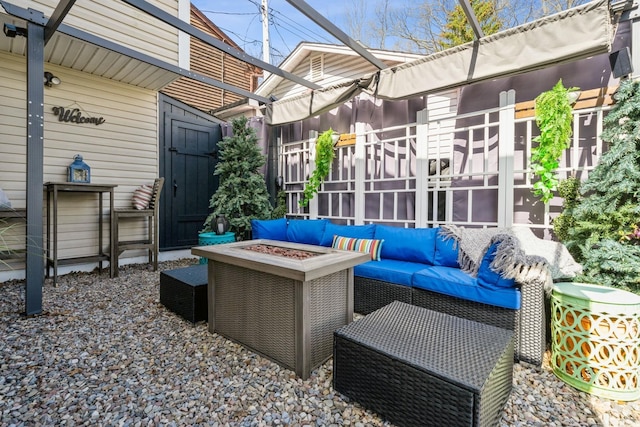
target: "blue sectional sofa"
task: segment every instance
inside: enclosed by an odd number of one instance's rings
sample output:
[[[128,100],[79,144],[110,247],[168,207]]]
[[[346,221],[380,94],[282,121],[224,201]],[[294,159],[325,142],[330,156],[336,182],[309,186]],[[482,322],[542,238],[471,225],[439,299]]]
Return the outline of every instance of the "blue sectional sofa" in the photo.
[[[490,267],[497,248],[495,243],[489,247],[483,257],[475,277],[461,270],[458,260],[458,250],[452,239],[445,239],[438,228],[403,228],[384,225],[337,225],[325,219],[314,220],[284,219],[252,221],[253,239],[269,239],[371,252],[372,261],[354,267],[354,312],[367,314],[397,300],[476,321],[512,330],[515,336],[515,358],[541,366],[545,345],[544,308],[544,289],[528,288],[493,271]]]

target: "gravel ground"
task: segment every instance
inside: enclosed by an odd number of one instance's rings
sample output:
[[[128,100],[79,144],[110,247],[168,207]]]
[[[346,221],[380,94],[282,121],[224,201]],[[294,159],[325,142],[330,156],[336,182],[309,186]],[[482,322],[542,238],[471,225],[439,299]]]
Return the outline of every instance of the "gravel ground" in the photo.
[[[219,336],[209,334],[205,323],[192,324],[169,311],[159,303],[159,274],[139,265],[120,268],[120,277],[111,279],[105,273],[74,273],[60,277],[55,289],[47,279],[43,292],[43,315],[24,319],[24,281],[11,281],[0,284],[0,426],[78,425],[131,426],[246,426],[279,425],[322,426],[327,425],[386,426],[391,425],[356,403],[349,402],[332,388],[332,365],[330,361],[314,371],[309,380],[301,381],[291,372]],[[541,369],[518,363],[514,365],[514,388],[503,413],[500,426],[640,426],[640,402],[617,402],[578,392],[555,377],[546,362]],[[192,264],[193,259],[161,263],[160,269],[170,269]]]

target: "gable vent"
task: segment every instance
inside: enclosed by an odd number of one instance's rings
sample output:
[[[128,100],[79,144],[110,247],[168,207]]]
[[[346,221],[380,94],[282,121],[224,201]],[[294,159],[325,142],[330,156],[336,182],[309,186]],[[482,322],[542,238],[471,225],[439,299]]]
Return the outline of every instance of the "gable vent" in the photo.
[[[315,81],[319,80],[323,78],[323,55],[317,55],[310,58],[310,71],[311,81]]]

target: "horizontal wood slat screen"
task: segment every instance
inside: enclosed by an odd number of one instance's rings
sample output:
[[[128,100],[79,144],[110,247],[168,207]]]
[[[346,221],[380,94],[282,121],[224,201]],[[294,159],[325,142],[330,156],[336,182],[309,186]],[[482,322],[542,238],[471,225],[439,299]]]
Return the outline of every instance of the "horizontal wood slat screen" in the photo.
[[[612,96],[618,86],[614,87],[597,88],[580,92],[580,95],[573,107],[574,110],[578,110],[600,106],[605,106],[612,105],[614,102]],[[516,104],[515,113],[515,118],[517,119],[531,117],[535,116],[535,100],[521,102]]]

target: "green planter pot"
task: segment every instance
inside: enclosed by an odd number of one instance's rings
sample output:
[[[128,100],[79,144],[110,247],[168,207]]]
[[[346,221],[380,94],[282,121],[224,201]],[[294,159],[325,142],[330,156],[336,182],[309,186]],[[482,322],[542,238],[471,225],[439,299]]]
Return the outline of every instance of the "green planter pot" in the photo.
[[[640,296],[623,290],[590,284],[564,282],[555,284],[551,298],[551,319],[552,349],[551,364],[554,374],[567,383],[579,390],[613,400],[632,401],[640,398]]]
[[[226,232],[223,234],[219,235],[213,232],[199,233],[199,245],[202,246],[212,245],[235,242],[235,234],[231,232]],[[207,264],[207,259],[200,257],[199,264]]]

